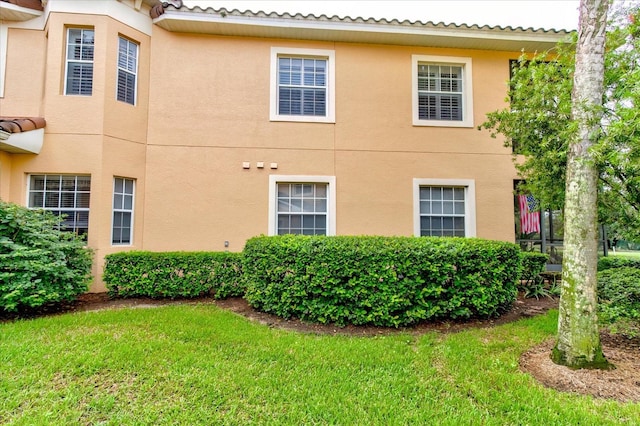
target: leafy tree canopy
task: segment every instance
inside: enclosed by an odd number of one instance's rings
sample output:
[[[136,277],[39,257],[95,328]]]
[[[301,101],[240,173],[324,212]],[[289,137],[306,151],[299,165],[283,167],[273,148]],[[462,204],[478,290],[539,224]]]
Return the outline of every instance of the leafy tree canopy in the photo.
[[[565,178],[568,144],[578,129],[571,113],[571,103],[576,37],[568,42],[560,44],[553,50],[533,55],[524,53],[513,66],[508,99],[510,107],[487,114],[487,121],[478,128],[490,130],[492,136],[503,135],[505,146],[513,147],[515,165],[524,182],[519,190],[533,193],[547,208],[560,209],[564,206]],[[603,119],[593,153],[599,173],[599,212],[601,222],[608,225],[617,237],[640,241],[640,5],[636,2],[616,10],[609,24],[605,60],[605,92],[603,102]]]

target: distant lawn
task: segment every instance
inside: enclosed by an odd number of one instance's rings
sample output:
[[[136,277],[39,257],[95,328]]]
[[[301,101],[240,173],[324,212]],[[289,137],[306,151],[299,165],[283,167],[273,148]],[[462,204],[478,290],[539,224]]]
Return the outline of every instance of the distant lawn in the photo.
[[[150,309],[127,309],[78,313],[0,324],[0,424],[38,425],[87,424],[125,424],[244,425],[248,424],[297,425],[322,424],[387,425],[421,424],[468,425],[573,425],[640,424],[640,404],[626,404],[546,390],[518,369],[519,354],[554,334],[557,324],[557,312],[490,329],[474,330],[448,335],[434,333],[418,336],[405,333],[374,337],[319,336],[267,328],[211,305],[176,305]]]
[[[623,251],[617,250],[614,254],[613,250],[610,250],[608,255],[625,257],[636,258],[640,258],[640,251]]]

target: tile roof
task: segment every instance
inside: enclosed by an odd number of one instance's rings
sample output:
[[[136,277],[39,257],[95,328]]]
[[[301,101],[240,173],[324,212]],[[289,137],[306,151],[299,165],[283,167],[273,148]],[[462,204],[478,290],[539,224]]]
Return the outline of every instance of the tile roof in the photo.
[[[333,16],[295,13],[281,13],[208,7],[204,9],[199,6],[188,7],[180,0],[162,1],[142,0],[151,7],[150,14],[154,24],[170,32],[245,37],[273,38],[358,43],[384,44],[429,47],[456,48],[508,51],[541,51],[551,49],[570,35],[572,31],[482,25],[450,24],[407,20]]]
[[[342,17],[335,15],[329,16],[325,14],[318,15],[312,14],[270,12],[233,9],[227,9],[223,7],[217,9],[211,6],[203,8],[198,5],[190,7],[184,5],[182,0],[159,1],[147,0],[148,3],[155,3],[149,14],[154,20],[168,10],[206,14],[213,14],[225,17],[248,17],[282,19],[300,21],[318,21],[347,23],[384,24],[415,28],[427,27],[434,28],[499,30],[504,31],[527,32],[551,34],[569,34],[574,31],[562,29],[551,29],[524,27],[477,25],[459,24],[416,20],[412,21],[407,19],[403,20],[382,18],[380,19],[348,16]]]
[[[44,128],[46,125],[46,120],[42,117],[27,117],[23,118],[5,117],[0,117],[0,130],[9,133],[17,133]]]

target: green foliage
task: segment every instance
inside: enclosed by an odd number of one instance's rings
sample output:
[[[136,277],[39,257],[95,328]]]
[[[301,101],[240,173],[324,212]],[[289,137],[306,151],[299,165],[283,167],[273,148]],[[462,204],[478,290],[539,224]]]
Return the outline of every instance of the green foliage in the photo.
[[[522,252],[522,271],[520,279],[524,281],[532,281],[536,279],[545,271],[546,265],[550,257],[547,254],[538,252]]]
[[[598,262],[598,271],[604,271],[609,269],[625,267],[635,268],[640,269],[640,258],[633,258],[618,256],[609,256],[605,257],[601,257]]]
[[[195,297],[211,294],[217,299],[242,295],[244,290],[241,278],[241,262],[242,254],[226,252],[165,252],[161,253],[133,251],[106,255],[103,278],[111,297],[141,297],[162,298]]]
[[[515,301],[517,280],[520,275],[520,250],[515,244],[477,239],[391,237],[348,237],[290,236],[264,237],[251,238],[245,245],[243,268],[247,284],[246,298],[249,304],[261,310],[287,318],[294,317],[321,323],[354,324],[371,324],[381,326],[400,326],[436,318],[467,318],[475,316],[489,317],[497,315],[509,307]]]
[[[34,308],[53,303],[72,300],[78,295],[87,291],[91,278],[92,254],[80,237],[75,234],[59,230],[60,219],[43,210],[32,210],[13,204],[0,201],[0,309],[13,312],[25,308]]]
[[[522,292],[526,298],[533,297],[550,296],[550,289],[548,289],[544,279],[541,274],[545,271],[549,257],[547,254],[536,252],[522,252],[522,271],[519,282],[518,290]]]
[[[577,128],[571,118],[571,98],[573,63],[573,46],[560,45],[558,51],[542,53],[531,58],[524,53],[512,68],[512,75],[508,99],[511,107],[487,114],[487,122],[482,124],[481,128],[491,129],[493,138],[500,134],[505,136],[504,145],[514,149],[514,164],[520,175],[526,179],[526,183],[519,189],[524,192],[532,192],[545,207],[553,209],[563,208],[564,202],[564,188],[568,141],[575,136]],[[518,155],[524,155],[527,161],[516,161]]]
[[[533,193],[547,208],[560,209],[564,206],[565,178],[568,144],[576,135],[576,124],[571,115],[571,95],[573,84],[575,38],[569,43],[560,45],[552,51],[534,55],[523,54],[513,70],[508,100],[510,107],[487,114],[487,120],[480,128],[489,129],[492,136],[503,135],[505,146],[515,147],[514,161],[519,153],[525,156],[514,163],[520,175],[526,182],[519,190]],[[613,22],[607,32],[607,48],[605,56],[605,84],[603,124],[592,154],[599,172],[599,212],[601,222],[610,226],[611,234],[632,240],[640,238],[640,116],[637,112],[640,99],[640,39],[638,35],[638,5],[620,14],[624,19]],[[630,21],[628,16],[636,16],[636,21]]]
[[[553,336],[557,329],[557,311],[495,327],[474,328],[454,333],[387,333],[367,337],[297,333],[260,324],[211,304],[166,306],[153,309],[110,309],[97,312],[65,314],[31,320],[0,323],[0,423],[8,425],[316,425],[586,425],[611,426],[640,424],[640,404],[593,398],[546,388],[518,368],[520,355]]]
[[[613,329],[631,337],[640,335],[640,268],[628,267],[619,267],[598,272],[599,316],[601,321],[606,324],[612,324]]]

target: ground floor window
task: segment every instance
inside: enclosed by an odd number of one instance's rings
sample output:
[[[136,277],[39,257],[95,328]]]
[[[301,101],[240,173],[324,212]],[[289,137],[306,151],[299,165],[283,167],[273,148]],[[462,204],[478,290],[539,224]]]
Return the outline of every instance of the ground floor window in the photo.
[[[132,243],[134,196],[135,181],[132,179],[116,177],[114,180],[113,204],[112,239],[112,244],[117,245]]]
[[[295,234],[310,235],[335,235],[335,178],[318,176],[275,176],[271,175],[270,182],[269,235]]]
[[[44,209],[50,211],[57,216],[62,216],[62,229],[86,236],[88,232],[91,180],[90,175],[71,175],[35,174],[29,176],[28,201],[28,207]]]
[[[427,179],[414,179],[414,235],[421,236],[470,237],[475,235],[475,185],[473,180]]]

